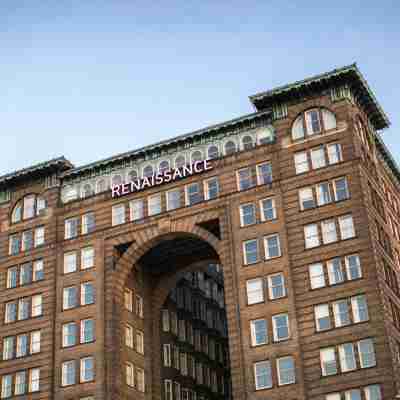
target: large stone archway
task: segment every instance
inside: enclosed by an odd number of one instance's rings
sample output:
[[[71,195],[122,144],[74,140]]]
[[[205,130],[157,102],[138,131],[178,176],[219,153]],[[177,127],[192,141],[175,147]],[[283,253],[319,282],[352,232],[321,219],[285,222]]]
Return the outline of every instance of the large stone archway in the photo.
[[[235,293],[237,289],[234,282],[229,252],[223,241],[210,232],[194,223],[173,223],[162,221],[145,229],[128,232],[110,241],[105,250],[107,255],[105,291],[105,327],[106,331],[105,344],[107,353],[105,366],[107,392],[110,399],[126,399],[127,395],[123,367],[124,362],[123,341],[123,305],[124,287],[128,281],[134,279],[140,265],[157,247],[168,242],[173,243],[182,240],[191,240],[204,245],[208,252],[205,257],[199,260],[189,259],[175,271],[162,271],[162,277],[154,280],[154,289],[158,296],[153,296],[151,306],[145,304],[146,312],[155,323],[154,330],[159,328],[158,318],[154,318],[158,313],[163,302],[172,286],[176,284],[177,278],[177,270],[183,268],[190,269],[197,268],[202,264],[212,261],[222,265],[226,290],[230,293]],[[160,354],[156,352],[150,353],[157,348],[158,342],[155,346],[150,345],[149,350],[145,356],[146,362],[146,375],[151,369],[151,376],[157,378],[157,368],[151,367],[160,362]],[[237,321],[234,302],[227,299],[227,306],[228,323],[230,335],[237,333]],[[146,386],[146,393],[138,394],[138,398],[149,399],[161,399],[160,387],[149,382]],[[242,373],[238,367],[242,363],[239,354],[231,355],[231,367],[239,371],[233,374],[237,383],[232,382],[233,387],[240,386]],[[157,337],[153,336],[152,341],[157,343]]]

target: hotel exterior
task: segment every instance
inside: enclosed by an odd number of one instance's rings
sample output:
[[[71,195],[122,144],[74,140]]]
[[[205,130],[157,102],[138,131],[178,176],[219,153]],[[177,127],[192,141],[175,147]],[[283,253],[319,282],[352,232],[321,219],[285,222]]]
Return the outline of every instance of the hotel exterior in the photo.
[[[399,282],[400,250],[400,172],[380,135],[390,122],[355,64],[249,97],[255,113],[77,168],[64,158],[53,159],[0,177],[0,399],[14,398],[72,400],[131,399],[196,400],[240,399],[335,400],[386,400],[400,397],[400,297]]]

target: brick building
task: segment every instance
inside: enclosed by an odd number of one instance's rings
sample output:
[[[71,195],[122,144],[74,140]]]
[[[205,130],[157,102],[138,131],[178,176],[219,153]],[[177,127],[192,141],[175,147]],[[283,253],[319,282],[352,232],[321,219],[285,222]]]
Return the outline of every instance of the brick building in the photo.
[[[400,394],[400,293],[398,279],[400,260],[400,173],[379,133],[390,123],[357,67],[352,65],[250,97],[255,113],[77,168],[61,157],[0,177],[0,398],[59,399],[72,400],[131,399],[195,400],[228,398],[239,399],[391,400]]]

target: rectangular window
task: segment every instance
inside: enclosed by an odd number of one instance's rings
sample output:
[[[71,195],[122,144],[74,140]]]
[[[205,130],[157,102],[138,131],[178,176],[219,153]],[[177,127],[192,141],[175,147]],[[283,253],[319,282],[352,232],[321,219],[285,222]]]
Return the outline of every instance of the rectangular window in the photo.
[[[273,258],[279,257],[281,256],[281,252],[279,236],[278,234],[275,234],[264,237],[265,253],[265,257],[267,260]]]
[[[77,254],[74,250],[74,252],[65,253],[64,256],[64,274],[75,272],[77,269]]]
[[[40,368],[34,368],[29,371],[29,385],[28,389],[30,393],[37,392],[39,391],[40,387]]]
[[[345,177],[340,178],[336,179],[333,182],[334,195],[335,201],[339,201],[348,199],[349,197],[349,193],[348,188],[347,181]]]
[[[172,363],[171,350],[171,345],[169,344],[163,344],[163,365],[166,367],[171,367]]]
[[[287,314],[281,314],[273,316],[272,317],[273,336],[275,342],[281,341],[289,339],[290,334],[289,329],[289,319]]]
[[[29,230],[31,231],[24,231],[22,234],[22,251],[25,251],[30,250],[34,247],[33,232],[33,231]]]
[[[15,338],[14,336],[10,336],[3,339],[3,353],[2,357],[3,361],[13,359],[14,357],[14,352]]]
[[[356,323],[364,322],[369,320],[369,316],[367,303],[366,296],[364,295],[359,295],[351,298],[351,302],[353,317],[353,322]]]
[[[278,358],[277,361],[278,383],[280,387],[281,386],[295,383],[295,368],[294,361],[293,357],[289,356],[286,357]]]
[[[17,302],[15,301],[11,302],[9,302],[5,304],[5,318],[4,322],[6,323],[10,323],[16,321],[17,317]]]
[[[136,378],[137,390],[141,392],[145,392],[145,381],[144,370],[140,368],[136,368]]]
[[[131,312],[133,312],[133,293],[131,289],[125,288],[124,293],[124,307]]]
[[[318,233],[318,225],[316,224],[312,224],[304,226],[305,247],[307,249],[317,247],[320,245],[320,241]]]
[[[136,331],[136,351],[140,354],[144,354],[144,336],[143,332],[139,331]]]
[[[341,145],[338,143],[333,143],[335,144],[330,144],[327,146],[328,160],[330,165],[338,163],[342,161],[342,156]]]
[[[28,353],[28,334],[22,334],[17,336],[16,351],[16,356],[17,358],[26,356]]]
[[[138,199],[140,200],[134,200],[129,203],[130,211],[130,220],[133,221],[139,220],[144,218],[144,203],[143,199]]]
[[[143,310],[143,299],[140,295],[136,295],[135,298],[135,309],[136,315],[140,317],[141,318],[143,318],[144,315]]]
[[[344,215],[346,216],[342,216],[338,219],[340,230],[341,239],[343,240],[347,239],[352,238],[355,236],[355,232],[354,228],[352,215]]]
[[[34,234],[34,246],[35,248],[44,244],[45,242],[45,228],[43,227],[39,227],[35,229]]]
[[[259,320],[254,320],[250,322],[251,332],[251,340],[252,346],[256,346],[263,345],[268,343],[267,322],[265,319],[257,319]]]
[[[173,396],[172,381],[170,380],[164,380],[164,386],[165,400],[173,400]]]
[[[177,209],[181,207],[181,193],[180,188],[176,188],[178,189],[171,190],[166,192],[166,203],[167,211],[173,210]]]
[[[320,358],[321,364],[322,376],[328,376],[337,374],[337,368],[336,359],[335,348],[326,348],[320,350]]]
[[[241,205],[239,210],[240,212],[240,223],[242,227],[245,226],[251,225],[256,223],[256,218],[255,205],[252,203],[248,204]]]
[[[219,194],[219,185],[217,176],[204,181],[204,188],[205,200],[209,200],[217,198]]]
[[[255,185],[254,178],[252,172],[250,168],[245,168],[238,171],[237,172],[237,178],[238,190],[241,191],[246,190],[254,186]]]
[[[299,190],[298,195],[299,197],[300,209],[303,210],[311,209],[315,207],[315,203],[312,188],[304,188]]]
[[[31,306],[31,316],[34,317],[41,316],[42,314],[42,295],[34,295],[33,297],[32,295]]]
[[[134,346],[133,332],[133,328],[131,325],[127,324],[125,327],[125,345],[128,347],[133,348]]]
[[[131,387],[134,387],[134,366],[130,362],[126,362],[125,366],[126,376],[126,384]]]
[[[325,151],[323,146],[321,146],[311,150],[311,160],[312,168],[314,169],[318,169],[326,166],[326,164]]]
[[[39,330],[37,331],[35,331],[31,332],[30,337],[30,354],[35,354],[40,352],[41,350],[41,331]]]
[[[80,343],[89,343],[94,341],[95,339],[94,319],[86,319],[85,320],[81,320],[80,325]]]
[[[328,204],[332,201],[328,182],[324,182],[317,185],[316,184],[316,188],[317,202],[318,206],[322,206]]]
[[[358,279],[362,277],[362,275],[359,256],[357,255],[350,255],[345,257],[346,273],[347,279],[350,280]]]
[[[321,331],[327,330],[331,328],[331,322],[329,309],[329,305],[327,304],[321,304],[314,307],[315,321],[316,327],[316,331],[320,332]]]
[[[126,222],[125,209],[125,204],[117,204],[112,207],[112,226],[114,226],[122,224]]]
[[[199,183],[196,182],[185,186],[186,196],[186,205],[189,206],[199,203],[202,200]]]
[[[335,325],[336,328],[345,326],[350,324],[350,315],[348,302],[345,298],[345,300],[340,300],[333,303],[333,310]]]
[[[332,285],[344,282],[344,276],[342,268],[341,260],[338,257],[327,261],[327,265],[329,284]]]
[[[94,380],[94,358],[92,357],[85,357],[80,360],[80,381],[81,383],[85,382],[89,382]]]
[[[43,260],[37,260],[33,262],[33,280],[34,282],[39,281],[44,279],[44,265]]]
[[[35,202],[36,196],[34,195],[28,195],[30,196],[26,196],[23,201],[23,219],[29,219],[34,217],[35,215]]]
[[[162,326],[163,332],[169,332],[170,330],[169,309],[163,309],[162,312]]]
[[[367,368],[374,367],[376,364],[376,358],[375,353],[374,344],[372,339],[365,339],[357,342],[359,358],[361,368]]]
[[[92,282],[86,282],[81,284],[81,305],[86,305],[95,303],[94,302],[94,287]]]
[[[94,267],[94,248],[92,247],[86,247],[81,250],[81,269],[83,270],[88,269]]]
[[[3,375],[2,379],[1,398],[3,399],[8,398],[12,396],[12,375]]]
[[[326,220],[321,222],[322,238],[324,244],[329,244],[337,241],[337,237],[335,220],[331,219],[333,220]]]
[[[95,216],[94,212],[90,212],[85,214],[82,216],[82,234],[87,234],[92,233],[95,229]]]
[[[64,288],[63,293],[63,310],[65,310],[73,308],[77,306],[77,298],[78,292],[77,287],[73,286],[69,287]]]
[[[259,261],[258,246],[258,241],[257,239],[254,239],[243,242],[244,263],[246,265],[256,263]]]
[[[270,388],[272,387],[272,374],[270,361],[262,361],[254,364],[255,389],[258,390]]]
[[[15,255],[19,253],[20,251],[21,243],[21,239],[19,235],[15,234],[16,235],[10,235],[9,240],[9,254],[11,255]]]
[[[30,284],[32,281],[32,263],[28,262],[21,265],[20,268],[19,284],[22,286],[23,285]]]
[[[273,178],[272,177],[272,167],[271,163],[262,163],[264,164],[257,165],[257,181],[258,185],[261,185],[268,184],[272,183]]]
[[[364,390],[366,400],[382,400],[380,385],[374,384],[376,385],[370,385],[365,387]]]
[[[77,328],[75,323],[74,322],[70,322],[70,323],[63,324],[62,329],[62,346],[65,347],[69,347],[77,344]]]
[[[277,218],[277,213],[276,209],[275,200],[274,198],[268,198],[260,201],[261,216],[261,220],[264,222],[273,220]]]
[[[352,343],[346,343],[339,346],[339,356],[341,372],[343,373],[346,372],[351,371],[356,369],[356,362],[355,358],[354,347]]]
[[[353,389],[344,392],[345,398],[345,400],[361,400],[361,393],[360,389]]]
[[[321,263],[316,263],[318,264],[313,264],[309,266],[309,270],[310,282],[311,289],[315,289],[325,287],[326,283],[325,282],[325,278],[323,264]]]
[[[21,395],[26,393],[26,371],[20,371],[15,374],[15,382],[14,395]]]
[[[284,297],[286,296],[285,283],[284,277],[282,273],[276,273],[278,274],[269,275],[268,278],[268,286],[269,298],[272,300]]]
[[[72,360],[70,361],[66,361],[62,363],[62,375],[61,384],[63,387],[75,384],[76,380],[76,369],[75,362],[76,361]]]
[[[18,300],[18,320],[24,320],[29,318],[30,308],[31,304],[30,303],[30,299],[28,298],[23,298]]]
[[[259,278],[255,279],[249,280],[246,282],[247,294],[247,301],[248,305],[259,303],[264,301],[263,282],[262,278]]]
[[[307,152],[303,151],[304,152],[295,153],[294,158],[296,174],[300,174],[309,171],[309,164],[307,154]]]
[[[17,287],[18,277],[18,268],[16,267],[12,267],[7,269],[7,280],[6,287],[9,288],[13,288]]]
[[[161,196],[160,194],[156,194],[148,197],[148,215],[151,216],[159,214],[162,212],[162,207]]]
[[[74,217],[65,220],[65,234],[64,238],[67,239],[69,239],[74,238],[78,236],[78,217]]]

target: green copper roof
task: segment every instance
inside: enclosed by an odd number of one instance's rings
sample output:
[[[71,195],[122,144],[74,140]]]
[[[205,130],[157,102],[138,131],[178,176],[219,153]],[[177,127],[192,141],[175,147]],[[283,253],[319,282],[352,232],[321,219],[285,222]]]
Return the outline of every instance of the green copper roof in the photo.
[[[13,183],[17,180],[21,180],[30,177],[42,175],[47,173],[51,173],[57,171],[61,172],[73,167],[73,164],[64,157],[58,157],[45,162],[39,163],[29,167],[22,169],[0,176],[0,186]]]
[[[93,169],[125,160],[142,155],[148,152],[160,150],[163,147],[171,145],[208,134],[215,133],[225,128],[229,128],[241,123],[254,120],[261,117],[267,116],[271,114],[271,110],[265,110],[250,114],[221,123],[209,126],[205,128],[181,135],[143,147],[111,157],[85,165],[84,166],[68,170],[62,175],[65,177],[70,177]]]
[[[296,82],[278,87],[274,89],[256,94],[248,97],[258,110],[269,108],[274,104],[297,98],[301,98],[310,93],[343,84],[347,84],[351,87],[356,98],[367,113],[376,130],[387,128],[390,124],[389,120],[360,71],[355,63],[341,68],[340,68]]]

